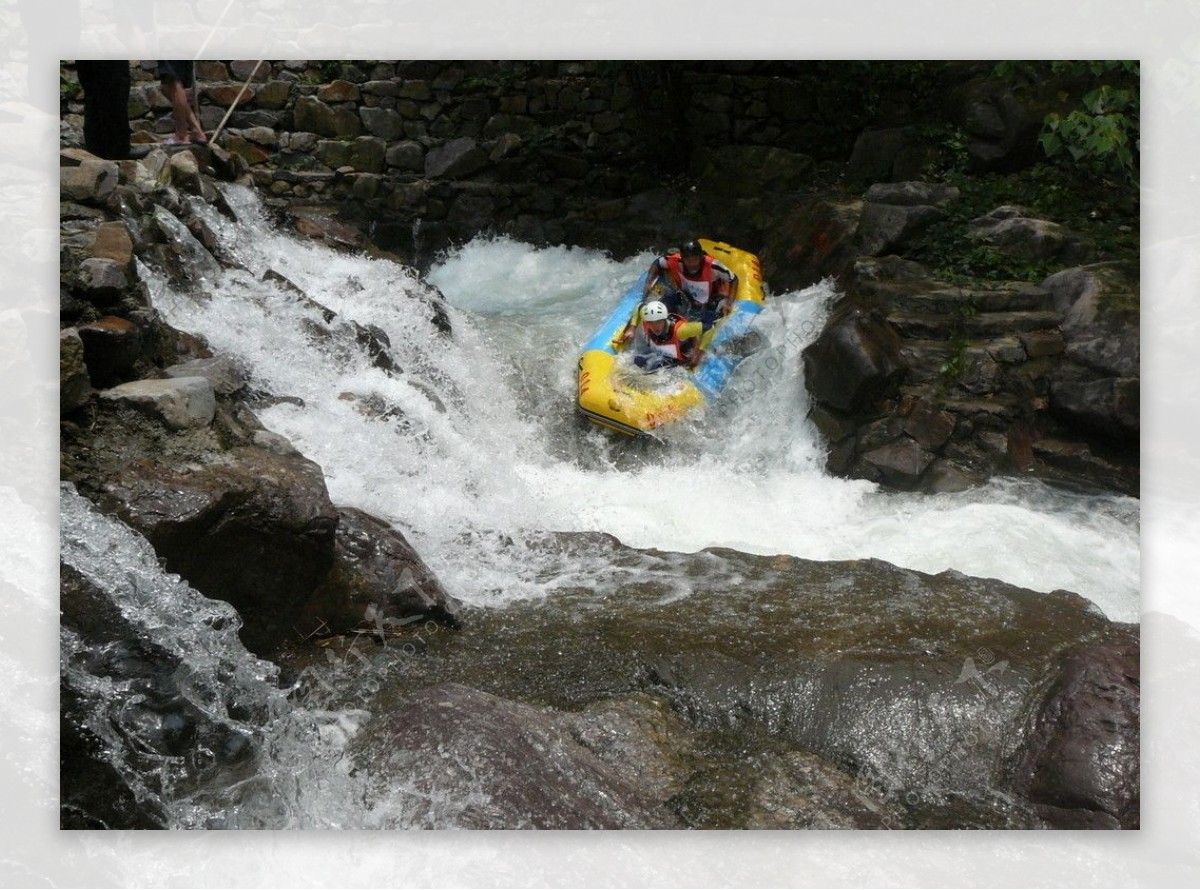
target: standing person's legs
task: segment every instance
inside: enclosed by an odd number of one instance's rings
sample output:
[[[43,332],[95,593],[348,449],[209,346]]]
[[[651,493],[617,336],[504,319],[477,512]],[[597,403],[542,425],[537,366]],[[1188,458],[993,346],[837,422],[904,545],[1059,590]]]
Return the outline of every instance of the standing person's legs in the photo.
[[[204,141],[204,133],[191,108],[186,90],[193,86],[193,63],[189,61],[165,61],[159,60],[158,71],[161,80],[163,93],[172,104],[175,140],[182,143],[191,142],[194,136],[197,141]]]
[[[84,93],[84,135],[86,148],[92,153],[105,159],[116,160],[129,158],[131,148],[128,109],[131,81],[129,64],[126,60],[96,61],[78,60],[76,67]]]

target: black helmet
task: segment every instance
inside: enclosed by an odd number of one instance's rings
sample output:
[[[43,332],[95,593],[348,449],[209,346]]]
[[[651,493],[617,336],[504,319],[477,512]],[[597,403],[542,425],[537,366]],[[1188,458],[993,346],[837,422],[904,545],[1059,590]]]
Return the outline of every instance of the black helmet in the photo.
[[[700,257],[704,256],[705,252],[698,242],[693,239],[683,244],[681,251],[682,257]]]

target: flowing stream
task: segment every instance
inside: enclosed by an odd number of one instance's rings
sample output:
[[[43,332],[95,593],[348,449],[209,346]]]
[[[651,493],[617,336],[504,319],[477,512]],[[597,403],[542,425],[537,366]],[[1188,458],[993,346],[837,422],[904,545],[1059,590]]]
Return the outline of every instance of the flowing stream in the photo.
[[[833,291],[826,285],[771,297],[759,324],[772,345],[744,362],[721,403],[695,422],[666,430],[662,445],[623,440],[581,422],[573,411],[578,348],[651,255],[618,262],[592,250],[534,247],[503,239],[475,241],[441,258],[427,277],[452,303],[453,338],[442,337],[429,325],[427,308],[403,294],[424,289],[411,271],[388,262],[343,254],[271,229],[251,192],[230,192],[241,221],[237,226],[213,213],[209,218],[227,247],[253,274],[225,272],[206,301],[175,292],[148,269],[156,304],[174,326],[205,334],[215,350],[243,358],[261,389],[303,400],[262,410],[260,418],[324,468],[333,502],[378,514],[402,528],[456,596],[471,604],[500,605],[515,598],[549,595],[543,571],[526,559],[519,540],[544,531],[603,531],[632,546],[689,552],[712,546],[825,560],[876,557],[927,573],[951,569],[1039,590],[1068,589],[1090,598],[1114,620],[1137,621],[1139,606],[1139,519],[1136,499],[1073,495],[1032,481],[1002,480],[966,493],[932,496],[888,493],[867,482],[833,478],[823,471],[824,449],[808,419],[800,351],[819,331]],[[313,315],[277,285],[256,278],[273,268],[338,315],[385,330],[404,374],[391,378],[367,361],[315,343],[304,324]],[[398,409],[383,417],[364,416],[360,402],[373,396]]]
[[[665,430],[662,441],[628,441],[582,422],[573,411],[578,347],[651,258],[649,253],[623,261],[583,249],[540,248],[500,238],[476,240],[441,257],[426,276],[449,300],[452,337],[437,332],[428,302],[408,297],[429,292],[413,271],[388,261],[343,253],[275,230],[253,192],[233,186],[226,194],[239,222],[200,208],[225,250],[246,268],[212,273],[201,294],[174,288],[163,270],[140,266],[156,307],[175,328],[205,335],[215,352],[239,357],[257,390],[289,398],[257,411],[262,421],[322,466],[334,504],[361,508],[400,527],[452,594],[471,606],[496,609],[531,600],[553,610],[556,590],[609,590],[625,577],[582,549],[540,546],[555,532],[605,532],[633,547],[690,553],[711,546],[821,560],[876,558],[929,573],[952,569],[1041,591],[1068,589],[1084,595],[1116,621],[1139,619],[1139,508],[1134,498],[1073,494],[1028,480],[1003,480],[957,495],[888,494],[869,483],[826,475],[823,444],[807,417],[800,350],[817,335],[834,293],[828,285],[771,296],[758,324],[771,345],[743,362],[721,402],[693,421]],[[170,825],[405,826],[403,788],[383,786],[345,767],[343,746],[370,715],[337,702],[323,712],[311,694],[304,709],[289,701],[270,665],[251,658],[227,630],[185,639],[169,627],[173,615],[219,610],[157,567],[144,541],[90,511],[72,492],[63,494],[64,559],[106,590],[157,591],[125,602],[120,609],[156,631],[156,643],[195,662],[187,674],[205,681],[188,694],[221,732],[251,739],[254,756],[204,764],[208,790],[197,791],[167,763],[158,764],[143,793],[159,798]],[[401,373],[388,376],[364,352],[312,334],[319,312],[279,284],[260,277],[273,269],[338,316],[385,331]],[[66,633],[63,664],[87,687],[87,653]],[[246,702],[234,709],[214,690],[222,682],[232,682]],[[106,731],[137,734],[109,719]]]

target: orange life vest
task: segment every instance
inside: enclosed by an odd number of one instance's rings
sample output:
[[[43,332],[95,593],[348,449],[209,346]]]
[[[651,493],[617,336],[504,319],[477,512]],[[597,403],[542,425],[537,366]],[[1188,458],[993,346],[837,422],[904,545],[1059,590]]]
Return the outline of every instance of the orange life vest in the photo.
[[[714,298],[714,286],[719,280],[714,269],[715,259],[707,254],[703,256],[699,271],[694,275],[689,275],[686,271],[681,253],[666,256],[667,272],[676,288],[685,291],[696,304],[704,305]]]
[[[669,324],[664,334],[656,337],[649,329],[649,323],[644,323],[643,328],[650,346],[656,351],[678,362],[684,361],[686,351],[684,344],[679,335],[680,328],[686,323],[686,319],[671,314],[668,318]]]

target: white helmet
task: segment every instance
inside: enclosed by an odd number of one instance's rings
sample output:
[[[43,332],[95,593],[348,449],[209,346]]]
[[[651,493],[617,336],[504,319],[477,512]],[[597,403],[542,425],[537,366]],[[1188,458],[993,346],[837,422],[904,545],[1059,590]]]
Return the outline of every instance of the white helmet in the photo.
[[[665,304],[658,300],[645,303],[642,312],[642,320],[645,322],[654,322],[667,320],[669,313]]]

